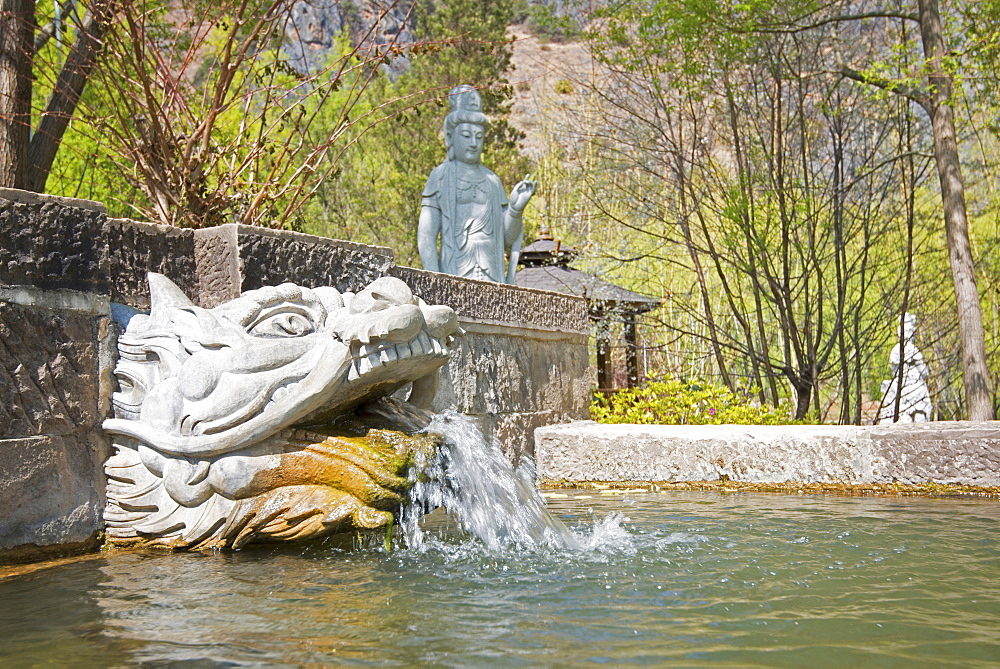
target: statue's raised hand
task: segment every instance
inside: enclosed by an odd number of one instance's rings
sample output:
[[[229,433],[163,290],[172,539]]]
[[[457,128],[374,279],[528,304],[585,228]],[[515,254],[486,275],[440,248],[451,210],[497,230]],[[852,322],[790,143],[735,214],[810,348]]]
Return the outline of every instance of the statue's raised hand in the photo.
[[[519,182],[512,190],[510,197],[510,207],[513,212],[518,214],[522,213],[528,202],[534,193],[538,182],[531,180],[531,174],[527,174],[525,179]]]

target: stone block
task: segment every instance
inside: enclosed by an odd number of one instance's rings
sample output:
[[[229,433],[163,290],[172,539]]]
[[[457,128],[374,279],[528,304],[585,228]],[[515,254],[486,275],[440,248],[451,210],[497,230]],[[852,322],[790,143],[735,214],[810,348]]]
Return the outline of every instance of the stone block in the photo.
[[[109,445],[102,433],[97,430],[77,435],[49,435],[0,441],[0,561],[4,552],[32,545],[38,547],[86,542],[103,529],[104,483],[102,464],[108,453]]]
[[[391,249],[319,237],[290,231],[261,228],[238,225],[237,229],[242,291],[289,282],[308,287],[332,286],[342,291],[356,292],[377,278],[386,274],[394,262]]]
[[[195,231],[195,256],[196,270],[199,284],[197,294],[188,295],[202,307],[212,308],[232,299],[239,297],[242,279],[238,240],[238,225],[224,225]]]
[[[881,480],[911,484],[929,481],[967,485],[988,486],[1000,486],[1000,422],[979,423],[942,421],[916,424],[898,424],[872,427],[871,436],[876,470]]]
[[[731,480],[748,482],[825,481],[859,482],[871,476],[870,451],[859,428],[834,426],[648,425],[608,425],[584,421],[570,424],[540,428],[535,433],[539,477],[548,480],[665,481],[692,481],[715,480],[727,475]]]
[[[138,222],[126,219],[108,219],[105,232],[109,254],[109,278],[112,300],[142,310],[149,310],[149,291],[146,277],[148,272],[155,272],[167,276],[189,296],[196,298],[199,292],[199,279],[195,263],[195,235],[193,230],[155,224]]]
[[[589,334],[589,319],[586,301],[580,297],[452,276],[408,267],[393,267],[388,273],[408,283],[415,294],[432,304],[446,304],[452,307],[460,318],[472,319],[481,323],[501,323],[523,328],[556,331],[566,333]]]
[[[542,481],[711,481],[724,477],[733,481],[753,483],[814,482],[855,484],[896,482],[908,484],[942,483],[978,486],[1000,486],[1000,423],[929,423],[922,426],[753,426],[725,425],[675,426],[653,425],[607,425],[586,421],[538,428],[534,433],[538,476]]]
[[[392,264],[392,254],[389,249],[307,235],[297,232],[228,224],[195,232],[194,254],[198,281],[197,301],[202,307],[210,308],[236,297],[243,291],[289,282],[308,287],[333,286],[342,291],[355,292],[385,273]]]
[[[451,407],[468,414],[489,414],[515,412],[555,411],[578,418],[586,417],[589,404],[590,382],[585,338],[544,337],[542,333],[495,326],[484,328],[476,324],[460,323],[467,333],[458,339],[443,375],[447,388],[436,397],[435,407],[440,409]]]
[[[64,434],[92,429],[100,423],[99,342],[101,335],[102,317],[80,312],[39,309],[0,301],[0,439],[44,434]]]
[[[104,229],[106,218],[103,206],[93,202],[43,195],[10,189],[0,189],[0,285],[12,286],[29,285],[44,289],[66,289],[107,295],[110,287],[108,276],[109,264]]]
[[[516,465],[526,456],[531,458],[535,456],[534,432],[537,428],[555,424],[568,422],[576,418],[554,411],[541,411],[526,413],[509,413],[501,414],[491,417],[490,424],[491,436],[496,439],[504,453],[511,462]]]

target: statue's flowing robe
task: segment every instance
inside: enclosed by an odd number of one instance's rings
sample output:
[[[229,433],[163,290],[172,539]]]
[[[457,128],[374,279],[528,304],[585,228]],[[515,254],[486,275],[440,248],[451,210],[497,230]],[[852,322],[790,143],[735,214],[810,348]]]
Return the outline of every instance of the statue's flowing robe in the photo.
[[[883,398],[878,423],[892,422],[898,390],[899,400],[900,422],[923,422],[931,419],[933,408],[928,387],[925,381],[928,371],[921,352],[914,344],[907,342],[901,355],[898,343],[893,349],[890,355],[893,378],[882,382],[881,393]],[[899,388],[898,372],[900,363],[903,365],[902,388]]]
[[[459,177],[462,172],[455,161],[446,161],[435,168],[430,174],[422,195],[422,205],[439,210],[441,223],[440,270],[445,273],[469,278],[484,279],[503,283],[506,279],[505,265],[504,214],[508,199],[499,177],[486,167],[480,166],[481,177],[478,181]]]

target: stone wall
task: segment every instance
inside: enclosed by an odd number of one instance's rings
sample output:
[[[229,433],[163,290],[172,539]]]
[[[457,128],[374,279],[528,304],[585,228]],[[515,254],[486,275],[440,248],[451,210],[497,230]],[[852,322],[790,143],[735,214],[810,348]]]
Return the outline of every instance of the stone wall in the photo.
[[[458,278],[394,265],[391,250],[296,233],[233,225],[201,230],[186,230],[108,217],[99,203],[0,189],[0,562],[89,548],[97,544],[103,526],[104,486],[103,464],[111,448],[99,425],[108,414],[116,352],[115,304],[143,310],[150,306],[145,274],[151,270],[168,276],[198,305],[210,308],[251,289],[290,281],[309,287],[332,285],[343,291],[357,291],[381,275],[399,276],[428,303],[453,306],[464,332],[444,373],[434,408],[454,408],[476,418],[488,435],[498,438],[512,459],[533,451],[532,429],[555,422],[586,418],[590,392],[586,303],[580,298]]]
[[[404,267],[395,267],[389,272],[404,281],[428,303],[446,304],[456,310],[463,332],[442,376],[442,383],[432,408],[437,411],[452,408],[475,418],[486,436],[497,439],[506,454],[516,463],[522,455],[534,455],[534,429],[540,426],[582,419],[588,417],[592,382],[590,373],[587,343],[590,323],[583,299],[566,295],[456,277]]]
[[[69,295],[53,291],[0,289],[0,513],[0,556],[9,551],[11,559],[35,552],[45,553],[44,547],[58,545],[81,549],[96,545],[104,499],[102,466],[111,446],[99,426],[107,410],[105,362],[109,344],[108,301],[88,300],[88,293]]]
[[[614,425],[583,421],[540,428],[535,433],[538,480],[547,483],[599,481],[614,482],[669,482],[726,480],[751,483],[899,483],[911,485],[933,483],[988,487],[1000,485],[1000,423],[941,422],[869,426],[806,425],[802,426],[670,425]]]

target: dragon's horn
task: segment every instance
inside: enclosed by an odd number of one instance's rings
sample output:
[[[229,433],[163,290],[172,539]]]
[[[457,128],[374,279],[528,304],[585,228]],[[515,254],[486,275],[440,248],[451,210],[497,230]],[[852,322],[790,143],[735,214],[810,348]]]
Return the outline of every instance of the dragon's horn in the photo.
[[[147,276],[150,292],[150,322],[155,323],[169,322],[170,318],[168,314],[171,310],[194,306],[192,302],[187,298],[178,286],[165,276],[154,272],[149,272]]]

